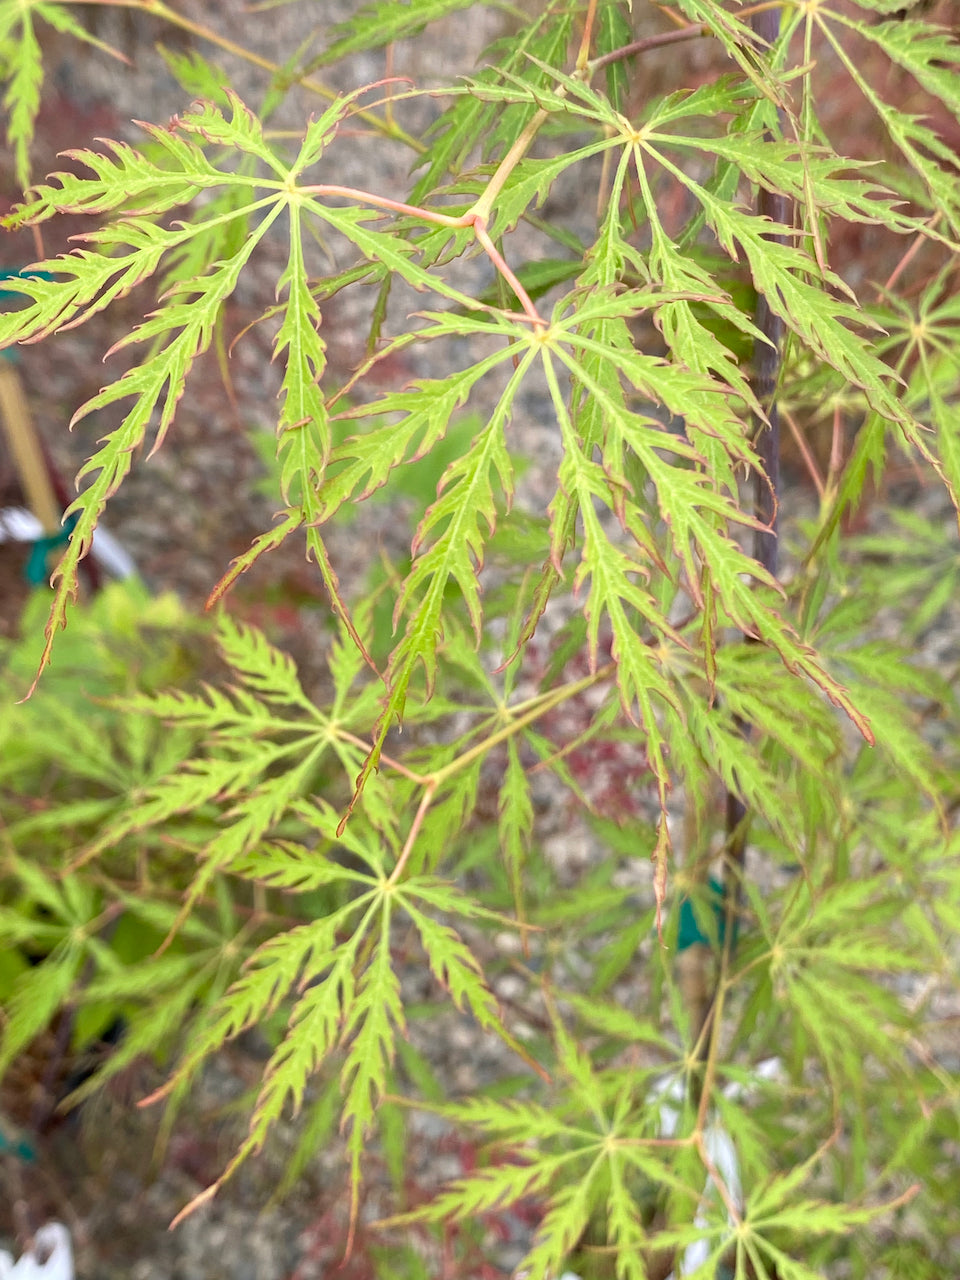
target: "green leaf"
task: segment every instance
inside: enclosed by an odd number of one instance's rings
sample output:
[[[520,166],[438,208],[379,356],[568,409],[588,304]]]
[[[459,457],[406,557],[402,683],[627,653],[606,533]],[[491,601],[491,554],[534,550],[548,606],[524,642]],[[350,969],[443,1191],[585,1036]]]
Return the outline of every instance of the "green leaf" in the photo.
[[[13,996],[6,1004],[5,1019],[0,1046],[0,1076],[6,1073],[13,1061],[50,1022],[54,1015],[66,1001],[79,975],[83,959],[82,951],[71,941],[57,947],[41,966],[29,969],[17,980]]]
[[[531,1280],[547,1280],[562,1273],[564,1263],[582,1236],[589,1221],[592,1208],[593,1190],[592,1183],[597,1164],[591,1171],[561,1188],[551,1199],[549,1207],[537,1230],[534,1244],[519,1266]]]
[[[615,1249],[615,1268],[617,1280],[648,1280],[648,1274],[643,1258],[643,1252],[648,1243],[642,1220],[642,1209],[631,1194],[626,1176],[629,1171],[622,1168],[620,1160],[612,1159],[610,1163],[610,1189],[607,1201],[607,1233],[609,1241]]]
[[[168,1092],[179,1077],[189,1077],[195,1068],[226,1041],[271,1015],[295,988],[302,992],[293,1010],[288,1033],[269,1061],[247,1141],[234,1163],[259,1145],[289,1098],[299,1106],[308,1078],[336,1043],[343,1011],[352,1005],[355,989],[352,964],[363,933],[360,929],[343,947],[337,943],[337,931],[371,898],[369,894],[322,919],[293,929],[262,944],[247,961],[244,971],[199,1025],[173,1079],[164,1089]]]
[[[493,470],[508,501],[512,493],[512,462],[503,437],[513,398],[536,353],[530,349],[518,364],[491,417],[465,456],[449,468],[436,501],[427,511],[414,539],[414,553],[432,533],[433,541],[417,556],[400,592],[394,614],[395,627],[406,607],[411,615],[403,636],[391,655],[387,675],[388,692],[375,733],[373,747],[357,783],[358,793],[378,761],[384,740],[395,719],[401,719],[416,666],[423,664],[428,696],[432,693],[436,674],[438,645],[442,639],[444,602],[449,580],[453,579],[461,591],[479,642],[482,616],[476,574],[482,565],[485,542],[496,526],[496,507],[490,474]],[[478,521],[482,519],[486,525],[486,536]]]
[[[507,745],[507,765],[498,798],[498,830],[501,849],[511,883],[516,911],[519,918],[523,918],[524,879],[523,870],[534,827],[534,813],[529,781],[521,760],[516,741],[512,738]]]
[[[392,0],[374,0],[361,8],[348,20],[334,25],[330,31],[331,40],[322,54],[312,61],[311,69],[328,65],[356,53],[379,48],[418,34],[429,24],[472,5],[474,0],[416,0],[409,4]]]
[[[350,1046],[341,1075],[343,1098],[341,1128],[348,1128],[347,1144],[351,1162],[355,1198],[358,1194],[361,1177],[361,1163],[377,1107],[386,1089],[388,1074],[393,1061],[396,1031],[405,1032],[405,1018],[399,978],[392,965],[390,951],[390,910],[386,905],[382,913],[380,935],[358,987],[356,997],[344,1021],[343,1038]]]
[[[456,410],[464,404],[473,386],[487,373],[509,358],[509,352],[497,352],[458,374],[451,374],[447,379],[417,380],[411,390],[387,394],[373,404],[345,411],[342,418],[363,418],[399,412],[403,417],[381,428],[348,439],[332,451],[325,483],[317,497],[323,520],[330,519],[345,502],[352,500],[362,501],[385,483],[396,466],[424,457],[442,439]]]
[[[40,105],[40,92],[43,76],[41,49],[34,30],[30,7],[23,7],[19,38],[8,56],[11,69],[3,99],[3,105],[8,115],[6,133],[8,144],[13,147],[17,182],[22,188],[26,188],[30,180],[30,147],[33,140],[36,120]],[[6,34],[0,27],[0,35]]]
[[[9,70],[3,104],[8,113],[7,140],[13,146],[17,182],[24,190],[30,182],[30,149],[34,136],[43,77],[41,49],[33,21],[36,16],[58,31],[89,44],[123,62],[128,61],[122,54],[91,34],[63,6],[40,0],[19,0],[0,6],[0,51]],[[19,39],[12,33],[19,24]]]
[[[953,31],[923,22],[910,20],[870,23],[852,20],[844,15],[831,12],[831,17],[856,31],[863,37],[879,46],[891,61],[902,67],[912,75],[926,92],[940,99],[956,117],[960,114],[960,90],[958,86],[957,69],[960,64],[960,46]]]
[[[624,14],[621,0],[605,0],[598,12],[596,43],[596,53],[603,56],[629,44],[633,37],[632,26]],[[629,90],[630,72],[635,65],[634,59],[613,62],[606,69],[607,93],[614,108],[619,111],[624,110]]]
[[[432,972],[437,980],[448,992],[456,1008],[462,1011],[468,1008],[482,1026],[489,1029],[501,1030],[502,1021],[496,999],[485,980],[479,962],[457,933],[450,926],[437,922],[414,906],[410,899],[417,893],[417,881],[406,881],[398,899],[416,927]]]
[[[539,1194],[550,1181],[554,1173],[564,1167],[565,1160],[555,1157],[548,1160],[542,1159],[534,1163],[511,1163],[478,1170],[469,1177],[454,1181],[428,1204],[410,1212],[385,1219],[379,1225],[386,1227],[401,1226],[416,1222],[440,1222],[473,1217],[499,1207],[506,1207],[526,1197]]]
[[[241,676],[244,684],[255,696],[269,703],[295,706],[324,723],[325,719],[304,692],[298,678],[296,665],[290,656],[269,643],[261,631],[234,621],[227,613],[221,613],[215,638],[225,661],[233,671]]]
[[[937,133],[920,122],[922,118],[897,110],[881,98],[867,78],[861,73],[846,47],[846,38],[840,40],[827,21],[820,18],[820,26],[832,48],[877,114],[897,147],[925,185],[932,205],[945,219],[955,240],[960,234],[960,175],[956,154]],[[916,22],[867,24],[829,10],[829,17],[881,47],[888,57],[912,73],[928,91],[939,96],[957,113],[956,77],[947,69],[957,60],[957,45],[940,29]]]

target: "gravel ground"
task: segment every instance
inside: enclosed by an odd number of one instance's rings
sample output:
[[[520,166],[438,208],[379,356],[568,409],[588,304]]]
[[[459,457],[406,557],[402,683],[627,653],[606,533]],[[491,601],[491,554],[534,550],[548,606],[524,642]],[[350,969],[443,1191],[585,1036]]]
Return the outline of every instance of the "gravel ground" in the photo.
[[[297,1143],[297,1125],[280,1126],[267,1151],[232,1181],[218,1198],[171,1233],[165,1229],[176,1212],[215,1177],[236,1145],[243,1123],[232,1106],[256,1083],[262,1047],[248,1038],[216,1058],[157,1155],[158,1117],[131,1104],[161,1082],[155,1067],[146,1066],[39,1141],[36,1163],[25,1166],[0,1157],[0,1246],[54,1215],[69,1224],[75,1238],[79,1280],[306,1280],[335,1275],[351,1280],[371,1275],[363,1230],[354,1262],[340,1268],[347,1211],[338,1141],[329,1142],[281,1205],[264,1208]],[[255,489],[262,468],[247,435],[251,427],[272,431],[279,379],[270,362],[270,333],[259,324],[237,346],[229,363],[236,405],[229,404],[214,356],[200,360],[165,447],[152,459],[138,458],[105,519],[120,536],[153,589],[173,588],[192,604],[201,602],[228,562],[271,522],[273,505]],[[151,46],[161,31],[149,18],[87,5],[100,35],[136,59],[131,72],[57,37],[50,41],[48,82],[38,141],[37,173],[53,169],[55,153],[97,135],[138,140],[132,117],[161,121],[188,105]],[[69,436],[63,428],[75,409],[102,385],[101,355],[141,314],[137,296],[95,321],[23,353],[21,367],[35,419],[64,476],[69,478],[111,421],[86,420]],[[267,625],[309,671],[319,669],[324,647],[326,604],[301,546],[289,544],[239,586],[236,607]],[[279,61],[321,27],[355,12],[355,0],[318,0],[247,13],[239,0],[183,0],[180,11]],[[393,71],[429,88],[471,68],[503,19],[493,12],[454,17],[431,28],[431,39],[397,47]],[[427,1045],[444,1077],[463,1093],[514,1068],[464,1020],[451,1013]],[[542,510],[551,493],[559,449],[542,389],[532,384],[523,393],[516,429],[531,463],[518,499],[531,510]],[[407,155],[368,138],[350,137],[332,151],[336,182],[390,192],[405,188]],[[330,552],[348,591],[360,580],[355,546],[397,548],[404,526],[388,508],[372,506],[349,529],[330,531]],[[409,1157],[409,1178],[421,1190],[458,1172],[469,1156],[435,1120],[417,1119]],[[367,296],[357,290],[331,304],[323,324],[334,379],[345,376],[361,356]],[[600,847],[585,827],[556,805],[540,833],[550,861],[571,881],[600,855]],[[269,304],[284,255],[280,238],[269,241],[228,313],[228,330],[239,333]],[[418,350],[383,372],[383,389],[438,371],[438,362],[477,357],[453,343],[445,349]],[[514,1214],[484,1246],[490,1275],[509,1275],[530,1225]],[[0,546],[0,626],[10,627],[17,615],[22,554]],[[333,69],[328,82],[344,90],[384,75],[383,57],[363,54]],[[270,123],[278,129],[299,129],[319,100],[295,91]],[[240,95],[256,103],[263,87],[262,72],[213,53],[227,68]],[[579,169],[553,198],[556,215],[575,216],[587,177]],[[0,265],[19,265],[35,256],[30,236],[0,240]],[[474,258],[456,267],[458,283],[482,290],[491,277],[484,259]],[[390,1180],[375,1166],[362,1218],[376,1218]],[[687,46],[685,73],[709,75],[716,55],[705,46]],[[397,288],[388,321],[396,329],[423,298]],[[648,894],[649,866],[640,856],[624,871],[624,887]],[[427,98],[402,117],[410,132],[422,131],[437,109]],[[536,232],[521,229],[512,243],[518,258],[546,251]],[[57,252],[84,221],[75,218],[50,231],[46,250]],[[403,977],[410,1000],[424,998],[412,973]],[[524,995],[508,983],[498,994],[507,1001]],[[264,598],[297,602],[265,611]],[[0,470],[0,495],[10,492],[9,477]],[[13,195],[8,175],[0,190]],[[482,395],[497,394],[494,379]]]

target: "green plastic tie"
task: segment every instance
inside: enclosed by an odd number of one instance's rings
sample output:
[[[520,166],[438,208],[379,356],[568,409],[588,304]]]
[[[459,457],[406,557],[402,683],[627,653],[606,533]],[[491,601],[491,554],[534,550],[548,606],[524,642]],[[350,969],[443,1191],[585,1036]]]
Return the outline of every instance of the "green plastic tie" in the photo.
[[[704,934],[697,920],[692,901],[685,895],[681,900],[677,949],[678,953],[698,944],[712,946],[711,939]],[[717,923],[717,937],[721,947],[724,943],[726,921],[723,900],[723,885],[712,877],[709,882],[709,904]]]
[[[52,273],[41,271],[32,271],[26,268],[18,270],[14,269],[0,270],[0,281],[17,278],[36,278],[52,282],[55,278]],[[19,359],[21,353],[14,347],[10,347],[0,352],[0,357],[15,364]],[[0,288],[0,303],[4,300],[24,296],[16,291]]]
[[[77,522],[77,515],[75,514],[68,518],[61,529],[53,534],[39,538],[32,543],[30,554],[24,572],[25,579],[33,586],[41,586],[47,579],[47,560],[50,552],[59,547],[66,545]]]

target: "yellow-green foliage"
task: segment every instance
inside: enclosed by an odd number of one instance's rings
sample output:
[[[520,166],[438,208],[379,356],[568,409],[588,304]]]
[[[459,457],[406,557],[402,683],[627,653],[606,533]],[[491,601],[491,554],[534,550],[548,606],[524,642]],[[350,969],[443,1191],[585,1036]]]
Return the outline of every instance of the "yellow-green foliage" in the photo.
[[[955,1269],[957,1085],[927,1043],[920,975],[953,981],[960,923],[956,811],[960,728],[951,676],[923,658],[922,636],[951,604],[958,578],[955,530],[917,513],[893,514],[859,537],[844,522],[892,455],[955,498],[960,486],[957,252],[960,188],[957,157],[935,122],[960,110],[958,46],[944,29],[890,16],[901,2],[786,5],[772,46],[718,0],[682,0],[670,94],[644,93],[643,47],[626,54],[642,2],[553,0],[533,6],[472,79],[446,86],[425,139],[404,131],[405,87],[390,107],[335,94],[292,141],[263,125],[284,87],[348,56],[414,37],[436,19],[481,8],[465,0],[386,0],[360,7],[316,55],[296,50],[257,108],[198,54],[167,59],[192,101],[169,125],[146,125],[142,150],[117,140],[74,153],[75,166],[30,187],[5,224],[19,229],[82,214],[92,229],[75,250],[9,282],[21,305],[0,316],[0,348],[80,325],[148,281],[157,287],[142,324],[120,340],[136,360],[74,415],[113,410],[113,426],[82,470],[72,543],[59,568],[41,657],[36,601],[6,671],[2,720],[1,1070],[68,1004],[82,1039],[120,1011],[128,1031],[100,1081],[145,1051],[168,1059],[175,1098],[225,1041],[258,1025],[272,1044],[246,1137],[224,1176],[260,1148],[277,1119],[310,1104],[303,1159],[339,1113],[355,1209],[367,1151],[378,1135],[397,1182],[408,1108],[431,1107],[492,1155],[414,1210],[398,1195],[393,1225],[467,1220],[532,1199],[541,1221],[518,1271],[533,1280],[577,1273],[641,1280],[702,1241],[701,1277],[949,1276]],[[298,530],[334,607],[325,693],[308,697],[291,659],[225,613],[199,633],[171,604],[113,589],[84,611],[70,605],[93,530],[145,441],[162,448],[196,359],[209,347],[258,244],[281,228],[289,250],[276,278],[274,358],[282,372],[273,478],[278,520],[229,568],[214,594]],[[749,373],[758,295],[785,332],[776,398],[793,425],[842,420],[853,444],[833,456],[807,520],[782,519],[792,567],[780,582],[753,557],[755,476],[767,410]],[[362,370],[345,386],[330,378],[321,318],[330,296],[354,288],[369,300],[370,354],[399,354],[415,342],[443,353],[432,374],[373,399]],[[80,35],[70,9],[41,0],[0,0],[8,134],[25,184],[42,71],[35,22]],[[458,1097],[407,1038],[410,1023],[453,1010],[503,1044],[516,1074],[471,1098]],[[324,531],[377,494],[415,509],[408,558],[370,548],[365,591],[343,595]],[[540,845],[533,782],[546,773],[554,800],[583,811],[610,855],[572,886],[560,884]],[[821,124],[817,59],[830,53],[874,113],[870,161],[839,155]],[[536,385],[562,448],[547,511],[512,508],[524,445],[515,428]],[[403,192],[337,187],[346,122],[407,150],[414,174]],[[724,821],[724,791],[747,812],[749,846],[736,931],[713,918],[704,865],[737,843]],[[830,247],[853,225],[899,241],[901,264],[885,288],[852,289]],[[684,898],[716,963],[713,1014],[702,1027],[673,967]],[[604,193],[590,236],[541,207],[571,173]],[[681,39],[699,33],[727,51],[725,74],[691,88]],[[485,253],[496,283],[480,297],[462,289],[451,262]],[[182,637],[216,646],[229,676],[201,685]],[[422,309],[388,333],[389,290],[398,280],[420,292]],[[720,1125],[736,1151],[742,1190],[723,1184],[710,1153]],[[433,997],[407,1009],[400,979],[409,964],[431,972]],[[336,242],[347,270],[311,275],[311,238]],[[917,83],[909,114],[884,98],[892,66]],[[613,771],[619,810],[596,802],[589,763]],[[548,604],[567,620],[547,653],[537,631]],[[511,234],[521,223],[543,252],[518,262]],[[494,991],[508,971],[522,993],[506,1011]],[[760,191],[782,198],[784,224],[760,212]],[[656,863],[646,892],[629,888],[647,857]],[[488,374],[500,389],[479,411],[477,387]],[[131,4],[178,23],[160,0]],[[14,707],[40,665],[34,700]]]

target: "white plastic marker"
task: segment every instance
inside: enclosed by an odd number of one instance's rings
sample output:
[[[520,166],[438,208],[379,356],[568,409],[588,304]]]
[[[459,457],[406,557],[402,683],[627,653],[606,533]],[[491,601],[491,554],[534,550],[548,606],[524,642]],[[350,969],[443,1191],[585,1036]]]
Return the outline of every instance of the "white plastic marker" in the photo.
[[[99,525],[94,532],[91,554],[103,570],[115,578],[122,579],[136,575],[136,565],[132,558],[115,536]],[[7,541],[33,543],[44,536],[43,525],[31,512],[24,508],[0,508],[0,543]]]
[[[703,1133],[704,1145],[710,1161],[722,1180],[733,1203],[742,1209],[743,1197],[738,1160],[732,1138],[718,1122],[712,1122]],[[685,1085],[682,1079],[662,1080],[655,1088],[665,1099],[659,1111],[661,1137],[671,1137],[675,1134],[683,1105]],[[689,1245],[684,1252],[677,1272],[671,1272],[666,1280],[677,1280],[681,1277],[691,1275],[708,1260],[711,1250],[708,1239],[704,1238]],[[781,1059],[775,1057],[763,1061],[754,1068],[754,1077],[758,1082],[776,1080],[782,1075]],[[706,1228],[708,1224],[706,1208],[713,1186],[713,1176],[708,1174],[701,1199],[694,1219],[694,1226]],[[731,1100],[741,1098],[750,1091],[751,1086],[734,1083],[724,1088],[724,1096]]]
[[[0,1280],[74,1280],[74,1271],[71,1238],[68,1230],[63,1224],[54,1222],[42,1227],[36,1234],[31,1248],[15,1263],[9,1253],[0,1250]]]

